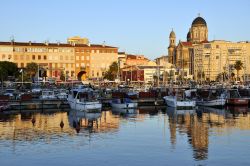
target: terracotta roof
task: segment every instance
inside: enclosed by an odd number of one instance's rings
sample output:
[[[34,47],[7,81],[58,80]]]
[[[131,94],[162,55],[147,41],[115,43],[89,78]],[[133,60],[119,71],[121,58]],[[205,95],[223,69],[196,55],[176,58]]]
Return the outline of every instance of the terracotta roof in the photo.
[[[208,41],[203,41],[200,43],[211,43]]]
[[[43,46],[60,47],[89,47],[106,48],[119,48],[117,47],[108,46],[104,45],[106,46],[95,44],[91,44],[90,46],[85,44],[76,44],[74,45],[66,43],[43,43],[27,42],[1,42],[0,40],[0,45],[7,45],[24,46]]]
[[[192,42],[181,42],[182,45],[187,46],[192,46]]]

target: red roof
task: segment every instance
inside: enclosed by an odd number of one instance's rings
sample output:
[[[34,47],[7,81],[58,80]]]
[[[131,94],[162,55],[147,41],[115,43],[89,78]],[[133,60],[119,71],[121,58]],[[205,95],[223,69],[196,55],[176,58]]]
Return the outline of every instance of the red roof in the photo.
[[[182,45],[187,46],[192,46],[192,42],[181,42]]]
[[[83,44],[76,44],[74,45],[66,43],[44,43],[28,42],[1,42],[0,40],[0,45],[6,45],[23,46],[44,46],[61,47],[88,47],[105,48],[116,48],[118,47],[114,47],[105,45],[93,44],[89,45]]]

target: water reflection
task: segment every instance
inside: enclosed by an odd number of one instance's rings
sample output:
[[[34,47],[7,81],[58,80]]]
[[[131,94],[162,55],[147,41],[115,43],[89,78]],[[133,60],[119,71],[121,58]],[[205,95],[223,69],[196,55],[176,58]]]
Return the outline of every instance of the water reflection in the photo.
[[[103,136],[108,136],[115,134],[120,142],[119,146],[123,147],[123,144],[130,145],[120,141],[122,141],[125,136],[126,140],[141,140],[133,144],[140,144],[140,146],[148,146],[148,139],[157,140],[154,136],[159,135],[165,138],[174,151],[180,145],[187,144],[190,149],[190,153],[195,161],[208,160],[211,153],[210,147],[215,143],[210,140],[214,137],[216,138],[225,135],[233,135],[235,131],[250,131],[250,117],[248,113],[249,109],[246,107],[227,107],[224,109],[220,109],[205,107],[200,107],[194,110],[177,110],[170,107],[165,109],[153,107],[152,108],[146,108],[124,110],[125,109],[118,110],[104,111],[101,113],[86,113],[77,111],[42,113],[34,113],[0,114],[0,149],[6,142],[11,143],[13,147],[24,142],[39,142],[43,141],[50,145],[51,140],[62,138],[70,138],[70,141],[77,139],[84,140],[85,137],[91,138],[90,141],[98,141],[89,136],[101,136],[103,142],[109,141],[109,138]],[[121,123],[124,122],[136,122],[136,128],[131,129],[128,123]],[[125,135],[131,134],[130,130],[136,130],[135,134],[138,130],[143,137],[139,135]],[[149,127],[153,126],[157,122],[157,128],[152,128],[155,134],[150,134]],[[163,143],[151,141],[160,147],[164,147]],[[156,151],[154,147],[150,153],[159,152],[159,147]],[[118,151],[113,151],[113,153],[122,153],[118,147]],[[162,132],[161,127],[164,129],[164,135],[157,133]],[[163,124],[161,119],[164,119]],[[137,150],[138,154],[141,151]],[[125,125],[127,128],[123,128]],[[66,145],[68,142],[64,142]],[[85,144],[80,145],[85,146]]]
[[[189,144],[192,146],[193,150],[193,157],[197,160],[202,160],[207,159],[208,151],[208,143],[209,145],[208,138],[208,128],[206,124],[202,123],[201,119],[196,115],[196,110],[177,110],[173,108],[169,107],[167,109],[167,113],[169,117],[170,138],[171,142],[173,146],[176,144],[176,133],[178,130],[181,134],[185,134],[187,135]]]

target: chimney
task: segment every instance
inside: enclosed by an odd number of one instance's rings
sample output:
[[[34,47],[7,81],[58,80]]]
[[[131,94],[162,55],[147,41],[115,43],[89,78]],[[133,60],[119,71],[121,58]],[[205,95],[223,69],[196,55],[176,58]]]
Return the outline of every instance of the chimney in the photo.
[[[49,42],[47,40],[43,43],[48,46],[49,44]]]

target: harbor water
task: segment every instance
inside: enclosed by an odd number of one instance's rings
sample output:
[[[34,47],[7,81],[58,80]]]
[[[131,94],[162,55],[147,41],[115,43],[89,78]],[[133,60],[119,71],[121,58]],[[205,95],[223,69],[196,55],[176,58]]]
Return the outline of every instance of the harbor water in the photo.
[[[194,110],[175,110],[171,108],[153,108],[141,108],[137,110],[108,110],[101,113],[87,113],[72,111],[55,111],[31,112],[33,111],[12,114],[0,113],[0,156],[1,166],[23,166],[41,166],[45,165],[47,166],[101,165],[106,166],[115,165],[119,166],[136,165],[221,165],[250,165],[249,157],[250,147],[250,117],[248,108],[231,108],[225,109],[205,108],[198,108]]]

